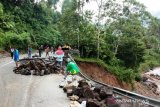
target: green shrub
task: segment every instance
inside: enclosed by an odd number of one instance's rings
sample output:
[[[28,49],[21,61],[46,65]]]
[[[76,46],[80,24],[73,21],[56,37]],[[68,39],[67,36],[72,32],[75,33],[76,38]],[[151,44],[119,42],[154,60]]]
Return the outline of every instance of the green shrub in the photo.
[[[6,32],[5,35],[4,41],[4,45],[2,45],[6,48],[4,49],[9,49],[10,46],[17,48],[21,50],[27,49],[28,45],[32,44],[31,43],[30,34],[25,32],[26,33],[19,34],[19,35],[15,33],[10,32]]]
[[[138,82],[142,81],[142,76],[138,73],[136,73],[135,76],[135,80]]]
[[[156,61],[152,60],[148,61],[147,59],[144,63],[140,64],[140,66],[138,70],[142,72],[148,72],[149,70],[154,68],[160,65],[160,62],[159,64],[158,60]]]

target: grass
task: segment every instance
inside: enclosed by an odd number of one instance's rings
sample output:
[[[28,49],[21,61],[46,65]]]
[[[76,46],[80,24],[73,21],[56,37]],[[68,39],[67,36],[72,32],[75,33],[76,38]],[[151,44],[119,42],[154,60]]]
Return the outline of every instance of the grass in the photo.
[[[99,66],[104,68],[107,72],[111,72],[110,73],[115,75],[121,82],[129,83],[132,87],[133,89],[134,87],[134,82],[136,74],[137,73],[134,73],[132,69],[126,69],[122,67],[118,66],[112,66],[107,64],[103,61],[99,59],[87,58],[74,57],[75,61],[85,62],[90,63],[95,63],[99,65]]]
[[[102,67],[107,71],[109,71],[108,67],[109,69],[109,67],[105,62],[99,59],[87,58],[74,57],[75,61],[85,62],[90,63],[95,63]],[[112,73],[114,72],[109,72]]]

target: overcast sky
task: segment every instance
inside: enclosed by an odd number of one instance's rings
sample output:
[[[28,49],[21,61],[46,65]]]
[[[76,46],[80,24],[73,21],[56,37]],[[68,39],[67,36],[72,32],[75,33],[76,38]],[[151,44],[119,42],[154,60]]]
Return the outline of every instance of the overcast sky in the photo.
[[[152,13],[152,15],[156,16],[156,17],[160,18],[160,0],[136,0],[142,3],[146,6],[148,11]]]
[[[145,5],[147,10],[148,11],[154,16],[158,17],[159,19],[160,17],[160,0],[136,0],[139,2]],[[97,3],[95,2],[89,2],[91,3],[87,3],[85,6],[85,9],[89,10],[93,10],[94,12],[95,13],[96,13],[95,10],[96,11],[98,7],[97,8]],[[120,1],[122,0],[118,0]]]
[[[147,9],[152,15],[157,17],[160,18],[160,0],[136,0],[139,1],[141,3],[143,3],[147,8]],[[95,10],[97,8],[94,8],[98,6],[96,6],[97,4],[92,2],[92,3],[87,5],[86,8],[87,9]],[[58,2],[59,6],[61,7],[63,0],[60,0],[59,4]],[[60,8],[58,9],[60,12]]]

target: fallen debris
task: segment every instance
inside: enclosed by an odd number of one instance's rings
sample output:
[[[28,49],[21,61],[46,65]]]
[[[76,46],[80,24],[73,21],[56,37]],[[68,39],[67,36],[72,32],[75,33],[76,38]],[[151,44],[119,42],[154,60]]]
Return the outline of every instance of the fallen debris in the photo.
[[[143,84],[147,86],[150,90],[152,90],[153,93],[157,95],[160,95],[159,88],[157,82],[158,81],[160,80],[160,76],[158,75],[150,74],[147,74],[143,75]]]
[[[60,88],[63,88],[64,92],[67,93],[67,97],[71,100],[71,104],[70,107],[106,107],[110,106],[115,107],[119,107],[120,105],[116,103],[116,98],[114,98],[113,93],[113,89],[109,87],[105,87],[100,85],[91,85],[90,82],[87,81],[83,79],[79,80],[74,79],[72,80],[68,79],[72,77],[71,76],[70,74],[69,76],[67,76],[65,80],[60,84]],[[76,85],[73,83],[77,83]]]
[[[158,80],[160,80],[160,76],[158,75],[150,74],[150,77],[152,77]]]
[[[17,74],[27,75],[31,75],[31,74],[35,75],[39,75],[41,76],[46,75],[52,73],[59,73],[60,67],[56,66],[54,59],[50,59],[52,58],[48,59],[37,58],[33,58],[31,59],[22,59],[20,62],[20,63],[19,67],[15,67],[13,71],[14,72]]]

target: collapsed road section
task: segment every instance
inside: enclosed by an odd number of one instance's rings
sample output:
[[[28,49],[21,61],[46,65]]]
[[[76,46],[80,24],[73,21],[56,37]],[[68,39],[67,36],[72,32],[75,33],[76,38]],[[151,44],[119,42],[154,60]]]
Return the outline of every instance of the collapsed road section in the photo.
[[[160,101],[156,99],[150,98],[136,93],[129,91],[119,88],[111,86],[107,84],[105,84],[101,82],[95,80],[91,78],[90,78],[86,75],[81,72],[80,71],[81,76],[87,80],[88,80],[101,85],[105,87],[109,87],[113,89],[113,93],[116,95],[120,95],[123,99],[124,97],[125,99],[119,100],[117,101],[123,102],[123,104],[126,102],[131,102],[131,106],[130,104],[131,107],[136,107],[137,105],[141,105],[141,107],[159,107],[160,105]],[[73,58],[72,59],[71,55],[68,56],[75,62]],[[128,99],[130,100],[125,100],[127,99],[126,98]],[[124,107],[126,107],[125,105]]]
[[[59,86],[61,88],[63,88],[63,90],[67,95],[67,97],[71,100],[70,105],[70,107],[134,107],[138,106],[141,107],[150,107],[150,106],[148,101],[134,100],[126,95],[124,95],[120,93],[115,93],[115,92],[112,87],[107,86],[99,83],[97,83],[88,79],[81,75],[82,76],[78,76],[68,75],[64,81],[63,80]]]
[[[139,94],[134,93],[129,91],[124,90],[120,88],[114,87],[108,85],[97,81],[91,78],[89,78],[81,72],[81,79],[73,78],[75,77],[70,77],[72,79],[69,79],[69,76],[60,84],[60,87],[63,88],[64,92],[66,92],[71,101],[71,103],[70,107],[75,107],[76,104],[80,106],[76,106],[77,107],[84,105],[86,105],[83,107],[106,107],[110,106],[115,107],[137,107],[135,106],[144,107],[159,107],[160,103],[160,101],[143,96]],[[36,58],[32,59],[24,59],[20,60],[21,63],[19,67],[14,69],[15,74],[16,73],[19,73],[25,75],[29,75],[33,74],[38,75],[43,75],[53,73],[58,73],[57,67],[55,67],[54,59],[50,58],[50,59],[39,58]],[[69,57],[74,61],[71,56]]]

